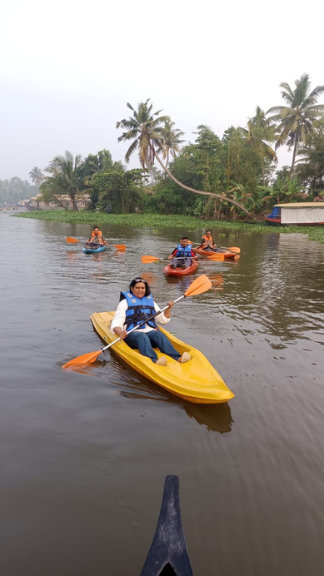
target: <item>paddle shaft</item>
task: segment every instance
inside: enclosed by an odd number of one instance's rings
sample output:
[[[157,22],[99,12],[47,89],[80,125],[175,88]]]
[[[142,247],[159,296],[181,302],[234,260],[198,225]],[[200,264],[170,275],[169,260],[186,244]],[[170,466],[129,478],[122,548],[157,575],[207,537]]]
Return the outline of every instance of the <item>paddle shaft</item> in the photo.
[[[159,311],[149,317],[137,325],[129,331],[127,332],[127,336],[128,335],[148,322],[166,310],[166,309],[170,307],[167,305]],[[123,338],[120,337],[105,347],[101,349],[103,351],[102,352],[108,349]],[[184,293],[183,295],[182,295],[174,301],[174,304],[186,297]]]

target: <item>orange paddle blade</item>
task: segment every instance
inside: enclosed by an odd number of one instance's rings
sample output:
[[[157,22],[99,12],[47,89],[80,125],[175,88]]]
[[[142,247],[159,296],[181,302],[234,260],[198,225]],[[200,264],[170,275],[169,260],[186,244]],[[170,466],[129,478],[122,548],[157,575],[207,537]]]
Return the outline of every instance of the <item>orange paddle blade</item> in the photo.
[[[126,249],[126,245],[124,244],[118,244],[114,245],[115,248],[121,251],[125,251]]]
[[[227,250],[234,252],[238,254],[240,254],[241,251],[239,247],[231,247],[227,248]]]
[[[82,365],[91,363],[95,362],[95,361],[102,352],[102,350],[98,350],[100,351],[97,351],[81,355],[71,360],[62,366],[63,369],[67,369],[74,366]]]
[[[208,256],[207,257],[208,260],[219,261],[223,261],[225,258],[224,254],[220,253],[214,253]]]
[[[208,290],[212,287],[212,283],[206,275],[201,275],[193,281],[188,288],[184,294],[185,297],[197,295],[203,293]]]
[[[66,240],[66,242],[71,243],[78,243],[79,241],[78,239],[71,237],[67,237]]]
[[[160,260],[161,259],[153,256],[147,255],[143,255],[141,259],[142,263],[150,263],[155,262]]]

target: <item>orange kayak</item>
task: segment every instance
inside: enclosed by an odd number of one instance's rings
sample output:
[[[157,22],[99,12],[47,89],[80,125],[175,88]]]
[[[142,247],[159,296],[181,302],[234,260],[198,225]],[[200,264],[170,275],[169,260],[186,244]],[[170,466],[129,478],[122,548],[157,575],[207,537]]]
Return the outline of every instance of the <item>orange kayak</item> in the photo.
[[[200,248],[193,248],[193,251],[200,256],[205,257],[207,257],[215,253],[217,253],[209,250],[204,250]],[[233,252],[226,250],[221,250],[221,252],[224,256],[226,258],[233,258],[238,255],[234,252]]]
[[[193,261],[191,265],[191,266],[188,267],[183,269],[180,267],[174,269],[170,267],[170,265],[165,266],[164,270],[164,274],[166,275],[183,276],[188,275],[193,273],[197,270],[198,266],[198,261]]]

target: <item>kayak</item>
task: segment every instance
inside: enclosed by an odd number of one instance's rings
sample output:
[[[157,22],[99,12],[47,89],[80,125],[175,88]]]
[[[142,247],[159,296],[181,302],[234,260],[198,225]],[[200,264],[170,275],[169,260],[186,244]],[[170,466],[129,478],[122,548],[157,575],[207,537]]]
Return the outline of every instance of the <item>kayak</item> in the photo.
[[[192,403],[203,404],[216,404],[226,402],[232,399],[234,395],[214,368],[203,354],[198,350],[186,344],[160,326],[158,327],[168,338],[181,355],[186,351],[190,353],[192,360],[182,364],[167,356],[167,365],[163,366],[153,363],[150,358],[144,356],[136,349],[132,349],[122,340],[117,341],[111,349],[136,371],[145,377],[169,392]],[[108,344],[116,340],[116,334],[109,329],[115,312],[92,313],[91,320],[94,328],[104,342]],[[164,355],[156,348],[158,357]]]
[[[165,480],[164,491],[160,513],[154,537],[149,552],[142,570],[140,576],[157,576],[163,574],[167,574],[177,576],[193,576],[193,573],[188,553],[182,525],[179,495],[179,480],[178,476],[168,475]]]
[[[106,250],[106,245],[101,245],[97,248],[93,248],[83,247],[82,249],[84,253],[91,254],[98,253],[102,252]]]
[[[193,261],[191,265],[188,267],[183,269],[180,267],[174,269],[169,265],[165,266],[164,271],[164,275],[183,276],[188,275],[193,273],[197,270],[198,266],[198,261]]]
[[[204,250],[200,248],[194,248],[193,251],[197,254],[203,257],[207,257],[213,254],[217,254],[217,252],[210,251]],[[236,252],[232,252],[227,250],[222,250],[219,253],[223,254],[225,258],[233,258],[238,255],[237,254]]]

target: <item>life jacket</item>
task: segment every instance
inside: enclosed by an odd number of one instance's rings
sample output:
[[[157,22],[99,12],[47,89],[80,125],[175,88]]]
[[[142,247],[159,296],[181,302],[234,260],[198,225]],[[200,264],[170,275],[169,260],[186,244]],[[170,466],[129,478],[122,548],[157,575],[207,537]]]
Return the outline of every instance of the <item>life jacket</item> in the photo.
[[[189,244],[185,247],[181,246],[180,242],[177,246],[177,251],[175,255],[175,257],[181,258],[190,257],[192,256],[191,252],[192,250],[192,246],[193,245]]]
[[[128,307],[126,311],[126,318],[125,322],[127,330],[130,330],[151,316],[156,313],[154,306],[154,302],[153,297],[151,294],[142,298],[137,298],[132,292],[129,291],[125,292],[121,292],[120,300],[125,298],[127,302]],[[145,323],[149,326],[154,329],[158,329],[158,328],[153,318]]]
[[[204,249],[205,248],[209,246],[209,245],[212,246],[214,245],[213,240],[211,236],[209,238],[207,235],[203,235],[202,237],[204,240],[204,242],[201,247]]]
[[[90,243],[96,244],[100,244],[100,245],[104,244],[103,238],[102,236],[102,232],[103,231],[99,230],[97,236],[93,230],[90,239],[92,242]],[[92,241],[95,240],[95,242]]]
[[[100,238],[98,237],[102,236],[102,232],[103,231],[99,230],[97,235],[96,236],[94,229],[91,234],[91,237],[95,237]]]

